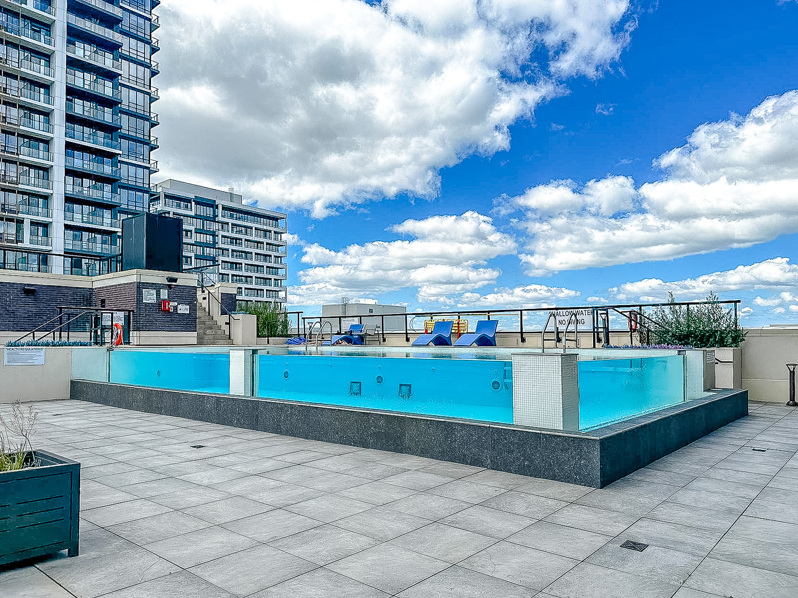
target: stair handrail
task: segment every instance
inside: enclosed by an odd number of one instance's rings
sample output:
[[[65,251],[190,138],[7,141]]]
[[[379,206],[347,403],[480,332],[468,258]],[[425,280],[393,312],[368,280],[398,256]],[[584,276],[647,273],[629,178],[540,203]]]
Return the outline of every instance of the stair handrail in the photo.
[[[220,299],[216,297],[210,289],[208,285],[205,284],[205,272],[203,268],[207,268],[206,266],[201,268],[197,269],[198,279],[198,286],[207,297],[211,297],[216,301],[219,306],[221,314],[228,316],[227,329],[228,338],[231,338],[232,331],[231,330],[231,320],[239,321],[230,311],[225,308]],[[209,278],[210,282],[213,283],[209,286],[215,286],[213,280]]]
[[[62,310],[81,310],[78,314],[61,323],[57,326],[47,331],[42,338],[52,335],[55,341],[55,333],[61,331],[66,327],[68,336],[69,336],[69,327],[71,323],[76,321],[88,314],[101,314],[108,311],[101,308],[65,307],[59,307],[59,314],[38,327],[12,342],[12,345],[20,342],[29,336],[32,336],[32,340],[35,341],[35,333],[56,320],[59,320],[66,315]],[[91,326],[89,332],[89,339],[94,338],[94,333],[98,328],[102,329],[102,323],[99,327]],[[102,341],[99,343],[92,341],[93,344],[102,344]]]

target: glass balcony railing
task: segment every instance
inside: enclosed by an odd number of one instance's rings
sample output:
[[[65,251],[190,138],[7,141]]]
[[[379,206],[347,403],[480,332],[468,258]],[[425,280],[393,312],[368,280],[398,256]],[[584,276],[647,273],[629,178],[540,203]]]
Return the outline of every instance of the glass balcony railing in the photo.
[[[9,86],[0,82],[0,92],[12,97],[30,100],[51,106],[55,103],[52,96],[40,90],[36,90],[26,87]]]
[[[47,65],[27,59],[20,60],[19,58],[6,55],[4,56],[0,56],[0,64],[6,65],[11,67],[30,72],[50,78],[52,78],[54,74],[54,70]]]
[[[79,198],[103,201],[117,204],[120,203],[120,195],[100,187],[90,187],[75,185],[67,183],[65,186],[65,194],[70,196]]]
[[[41,12],[54,16],[55,14],[55,10],[52,6],[47,3],[40,0],[11,0],[11,2],[24,6],[35,9]]]
[[[66,107],[67,113],[72,115],[81,116],[113,125],[121,126],[121,118],[118,114],[114,114],[101,108],[89,105],[76,104],[67,100]]]
[[[120,228],[122,222],[118,219],[114,219],[109,216],[96,215],[92,214],[83,214],[72,212],[65,212],[64,217],[65,221],[88,224],[113,228]]]
[[[93,79],[76,76],[74,73],[67,71],[66,76],[66,81],[68,85],[106,97],[121,101],[121,90],[114,88],[112,83],[99,78]]]
[[[53,162],[53,153],[39,148],[31,147],[22,145],[18,148],[18,152],[20,156],[22,156],[41,160],[49,162]]]
[[[47,133],[53,133],[53,125],[50,124],[39,119],[35,119],[26,117],[22,117],[19,121],[19,126]]]
[[[106,27],[70,13],[67,13],[67,23],[85,31],[87,31],[105,39],[122,44],[123,40],[122,35]]]
[[[103,0],[75,0],[76,2],[91,6],[107,14],[113,15],[121,20],[123,17],[123,12],[119,7]]]
[[[16,204],[18,213],[37,217],[48,218],[52,218],[52,210],[38,206],[20,203]]]
[[[121,150],[121,142],[113,139],[113,137],[98,131],[87,132],[86,130],[67,128],[65,134],[66,138],[112,149]]]
[[[53,46],[53,40],[50,35],[38,29],[34,29],[28,25],[20,25],[7,22],[0,22],[0,30],[3,30],[11,34],[23,37],[51,47]]]
[[[112,177],[121,178],[121,176],[119,168],[114,166],[89,160],[81,159],[70,156],[66,156],[65,163],[66,167],[77,169],[93,173]]]
[[[69,238],[65,238],[64,243],[64,249],[72,251],[82,251],[96,253],[106,254],[108,255],[116,253],[116,246],[108,243],[101,243],[89,241],[76,240]]]
[[[67,45],[67,54],[73,57],[101,66],[121,72],[121,60],[114,59],[112,54],[99,51],[88,51],[77,46]]]
[[[38,236],[30,235],[30,244],[39,246],[52,247],[52,238],[48,236]]]
[[[53,186],[53,182],[49,180],[38,177],[30,176],[22,173],[19,177],[19,185],[26,185],[29,187],[35,187],[38,189],[43,189],[52,190]]]

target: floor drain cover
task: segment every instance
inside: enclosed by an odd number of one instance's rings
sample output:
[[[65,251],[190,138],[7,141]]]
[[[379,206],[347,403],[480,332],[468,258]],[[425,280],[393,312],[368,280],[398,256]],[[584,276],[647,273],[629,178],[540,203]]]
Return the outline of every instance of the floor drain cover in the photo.
[[[639,552],[644,551],[648,546],[647,544],[631,541],[626,540],[620,547]]]
[[[752,451],[759,452],[766,452],[767,450],[768,449],[760,448],[752,448]]]
[[[205,448],[205,445],[191,445],[190,448],[198,449],[203,448]]]

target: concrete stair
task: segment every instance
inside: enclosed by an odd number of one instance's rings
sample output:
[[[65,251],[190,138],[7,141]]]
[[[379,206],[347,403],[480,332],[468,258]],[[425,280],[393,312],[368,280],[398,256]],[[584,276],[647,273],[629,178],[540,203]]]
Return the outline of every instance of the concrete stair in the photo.
[[[204,306],[198,303],[197,308],[197,345],[233,345],[232,341],[222,327],[219,326],[213,318],[207,311]]]

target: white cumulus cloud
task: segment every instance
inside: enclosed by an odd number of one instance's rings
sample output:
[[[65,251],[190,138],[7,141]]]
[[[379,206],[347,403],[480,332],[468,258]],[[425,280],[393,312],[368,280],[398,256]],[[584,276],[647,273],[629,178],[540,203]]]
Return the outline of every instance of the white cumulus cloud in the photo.
[[[497,199],[497,213],[521,212],[519,225],[528,235],[521,258],[530,274],[541,275],[559,271],[674,258],[732,248],[746,247],[798,231],[798,90],[768,98],[744,117],[734,115],[726,121],[701,125],[692,133],[686,145],[665,153],[656,163],[666,171],[663,179],[636,187],[631,179],[611,176],[580,187],[571,181],[558,181],[528,189],[522,196]]]
[[[341,296],[367,296],[416,287],[419,301],[433,301],[454,294],[461,294],[496,282],[502,271],[487,266],[488,261],[497,257],[514,253],[517,249],[515,240],[510,236],[497,230],[489,217],[471,211],[458,216],[435,216],[422,220],[408,220],[391,228],[392,232],[406,235],[412,238],[389,241],[375,241],[360,245],[355,244],[336,251],[314,244],[304,246],[302,262],[311,266],[298,274],[302,284],[289,288],[289,304],[306,305],[339,300]]]
[[[564,93],[562,84],[573,76],[596,77],[617,59],[628,41],[635,20],[629,15],[629,0],[559,0],[555,2],[520,0],[384,0],[376,6],[356,0],[167,0],[161,7],[163,29],[161,91],[160,157],[163,175],[235,186],[267,207],[308,208],[319,218],[344,206],[401,193],[434,198],[439,188],[438,170],[473,154],[490,155],[510,147],[509,125],[530,116],[538,103]]]
[[[798,288],[798,265],[790,263],[789,258],[780,257],[749,265],[743,265],[731,270],[715,272],[694,278],[668,282],[655,278],[626,283],[610,290],[618,299],[625,300],[659,301],[668,299],[668,293],[672,292],[680,299],[702,299],[711,292],[720,293],[738,291],[769,289],[774,290],[781,289]],[[778,302],[774,303],[768,299],[753,300],[755,304],[761,306],[772,306],[789,300],[790,294],[786,291]]]

